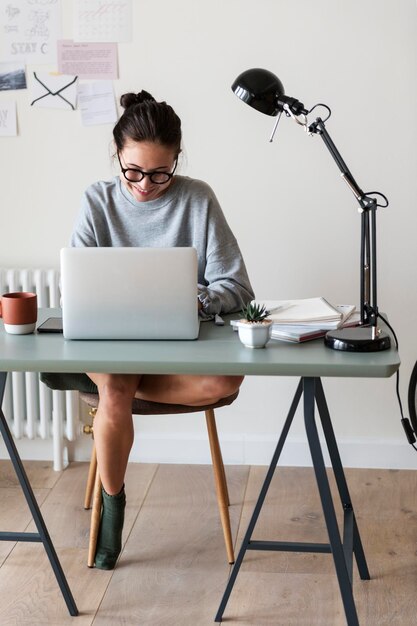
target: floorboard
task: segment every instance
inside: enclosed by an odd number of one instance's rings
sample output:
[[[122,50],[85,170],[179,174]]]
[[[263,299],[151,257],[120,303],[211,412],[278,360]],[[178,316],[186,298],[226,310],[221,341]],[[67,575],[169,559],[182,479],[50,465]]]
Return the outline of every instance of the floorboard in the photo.
[[[83,508],[87,463],[75,463],[63,472],[55,473],[47,462],[24,462],[40,507],[80,612],[76,619],[70,617],[42,544],[0,542],[0,626],[63,626],[67,624],[86,626],[207,626],[212,624],[230,572],[226,557],[216,500],[211,466],[130,464],[126,480],[127,512],[123,536],[124,548],[116,570],[107,572],[86,568],[89,515]],[[347,469],[346,474],[372,580],[361,581],[354,567],[354,595],[361,626],[415,626],[417,611],[417,472],[405,470]],[[232,626],[346,626],[345,618],[331,554],[272,553],[249,551],[246,556],[224,614],[223,623]],[[254,533],[256,539],[327,542],[326,530],[312,468],[278,467]],[[227,466],[226,470],[231,500],[230,512],[233,536],[239,547],[266,471],[266,467]],[[9,462],[0,460],[0,530],[35,530],[28,508]],[[330,480],[335,499],[338,494],[330,471]]]

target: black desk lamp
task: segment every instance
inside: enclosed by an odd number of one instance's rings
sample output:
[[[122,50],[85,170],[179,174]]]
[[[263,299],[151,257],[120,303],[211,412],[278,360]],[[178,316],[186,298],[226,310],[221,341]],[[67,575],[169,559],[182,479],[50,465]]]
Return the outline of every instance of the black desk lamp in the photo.
[[[264,69],[250,69],[239,75],[232,85],[233,92],[242,100],[258,111],[277,118],[270,140],[272,141],[283,110],[287,117],[291,117],[310,134],[320,135],[340,170],[342,177],[348,185],[358,201],[361,214],[360,288],[360,326],[331,331],[326,334],[325,343],[330,348],[339,350],[365,352],[384,350],[390,348],[390,337],[377,326],[378,311],[377,302],[376,241],[376,208],[389,206],[387,198],[379,192],[364,192],[360,189],[326,130],[325,125],[331,114],[329,107],[320,103],[307,110],[297,99],[286,96],[282,82],[271,72]],[[310,125],[306,116],[317,107],[323,107],[329,112],[324,121],[319,116]],[[382,197],[385,204],[378,204],[376,196]]]

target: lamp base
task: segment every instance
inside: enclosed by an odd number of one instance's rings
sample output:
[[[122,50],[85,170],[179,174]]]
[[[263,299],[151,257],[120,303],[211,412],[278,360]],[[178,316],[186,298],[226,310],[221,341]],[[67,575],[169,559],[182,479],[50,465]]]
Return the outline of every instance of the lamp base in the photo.
[[[374,330],[371,326],[362,326],[342,329],[328,332],[325,337],[325,345],[331,349],[354,352],[374,352],[389,349],[391,345],[390,337],[387,333],[380,331],[373,338]]]

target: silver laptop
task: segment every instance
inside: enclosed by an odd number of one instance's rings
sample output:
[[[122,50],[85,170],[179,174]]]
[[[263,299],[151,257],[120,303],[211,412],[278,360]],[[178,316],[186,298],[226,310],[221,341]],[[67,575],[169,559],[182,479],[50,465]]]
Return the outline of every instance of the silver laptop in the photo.
[[[158,248],[89,247],[85,248],[65,248],[61,250],[61,282],[64,337],[68,339],[129,339],[180,340],[197,338],[199,329],[197,298],[197,251],[193,248]]]

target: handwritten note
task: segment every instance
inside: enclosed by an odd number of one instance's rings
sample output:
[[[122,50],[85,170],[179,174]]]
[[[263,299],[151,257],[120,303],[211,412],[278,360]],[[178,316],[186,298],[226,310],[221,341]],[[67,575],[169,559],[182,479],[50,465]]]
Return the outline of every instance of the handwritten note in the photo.
[[[0,15],[0,30],[2,34],[2,60],[6,61],[17,60],[23,60],[27,63],[56,63],[56,40],[61,37],[61,0],[11,0],[1,2]]]
[[[16,136],[17,134],[16,105],[16,101],[10,101],[0,100],[0,136]]]
[[[92,79],[97,78],[111,80],[118,79],[117,44],[113,43],[80,43],[69,40],[62,40],[58,42],[58,64],[59,72],[66,74],[72,74],[82,78]]]
[[[122,42],[131,41],[132,37],[132,5],[131,0],[76,0],[74,4],[74,39],[78,41],[101,42]]]

